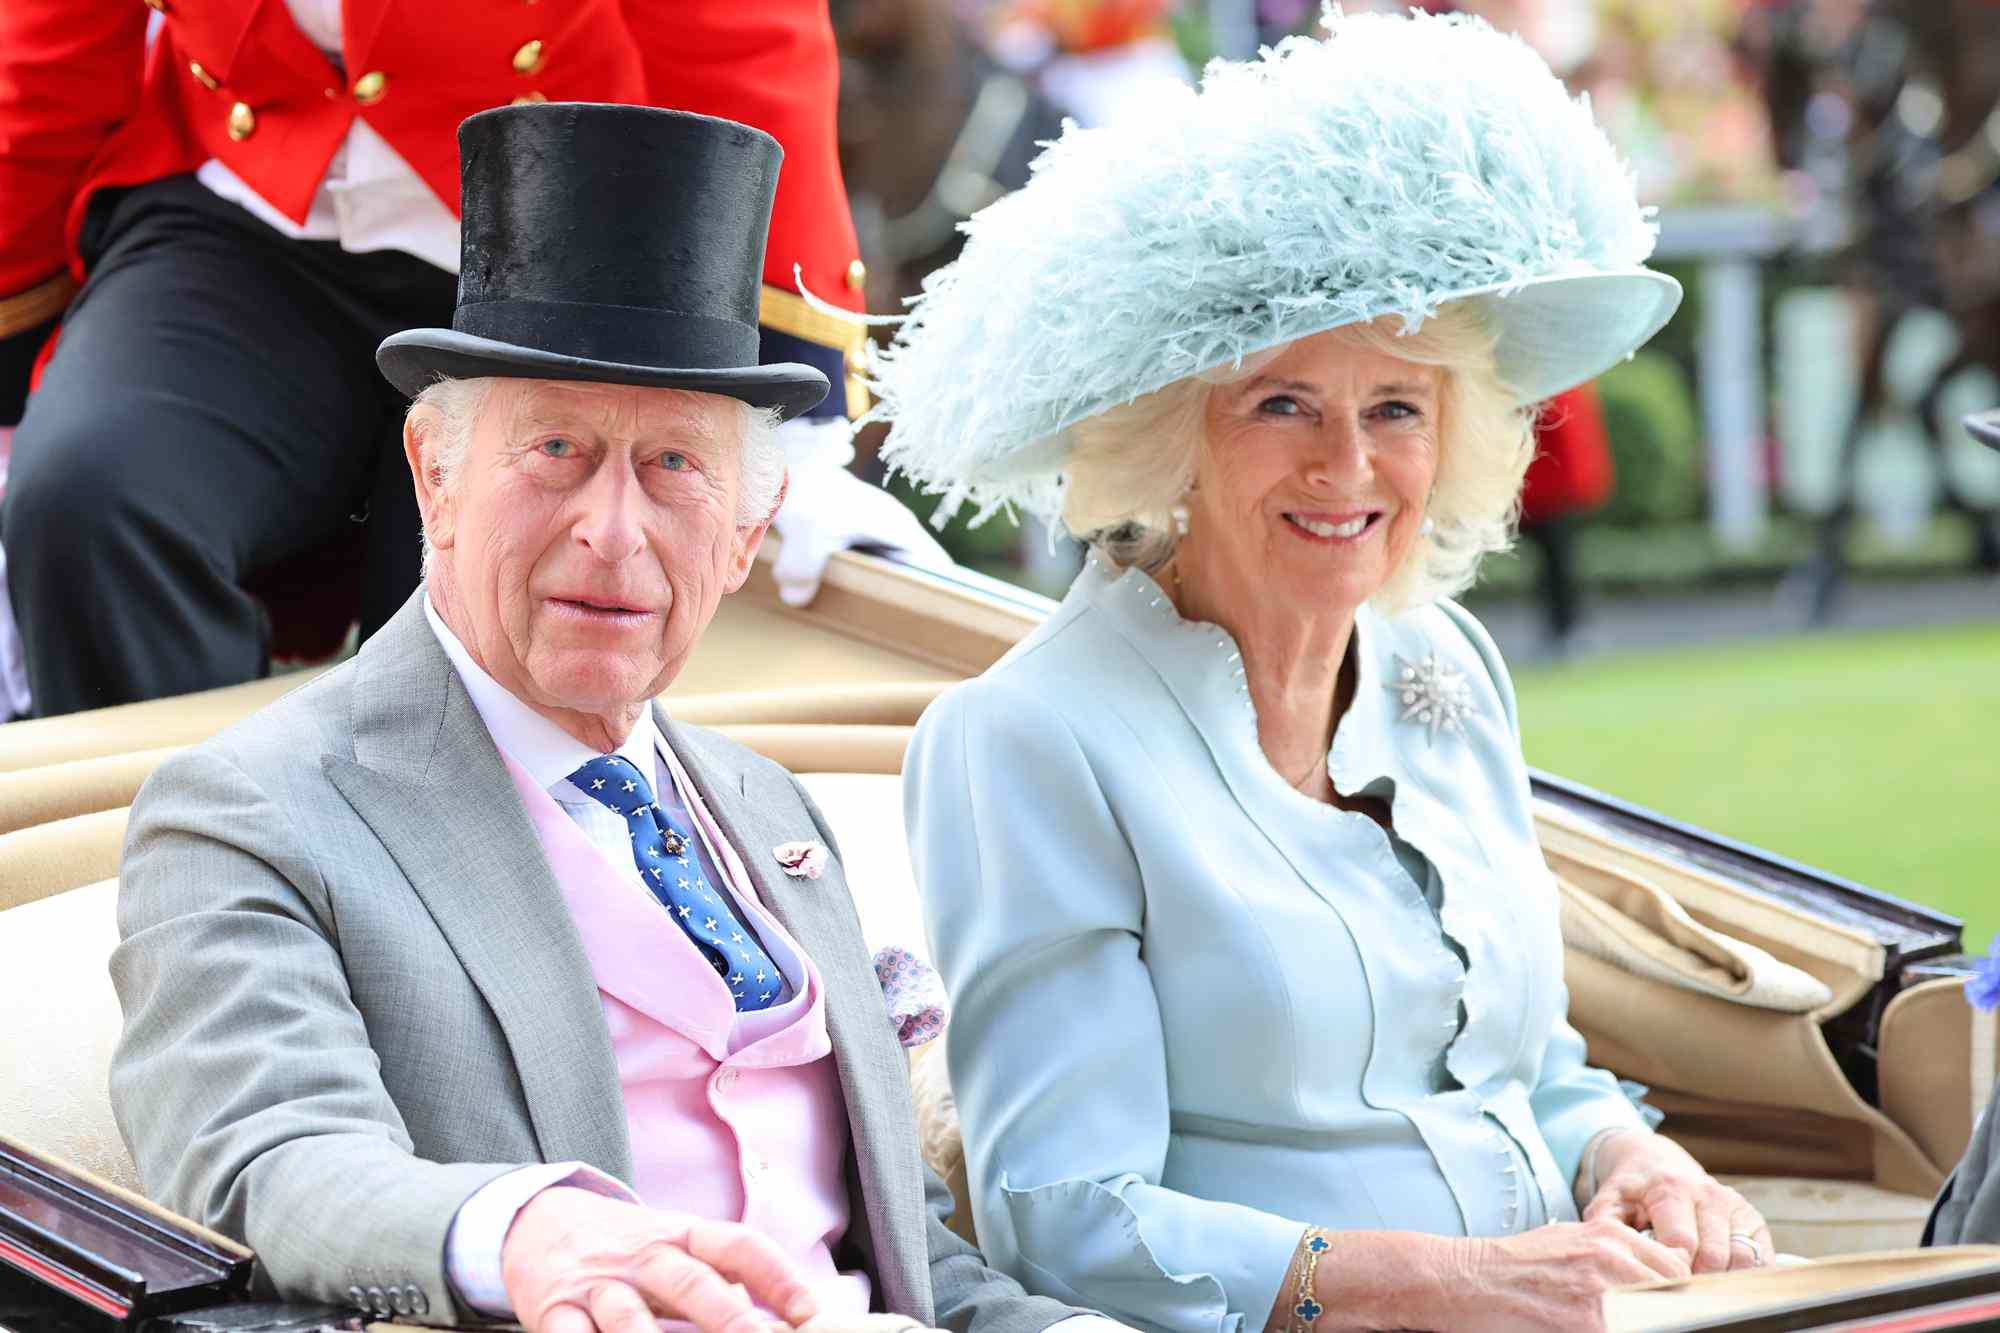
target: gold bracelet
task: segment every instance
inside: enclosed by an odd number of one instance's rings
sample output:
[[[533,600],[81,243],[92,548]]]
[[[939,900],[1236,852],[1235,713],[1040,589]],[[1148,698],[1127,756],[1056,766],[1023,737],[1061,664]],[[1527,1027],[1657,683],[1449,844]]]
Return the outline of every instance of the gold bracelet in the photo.
[[[1297,1299],[1291,1313],[1300,1321],[1295,1327],[1300,1333],[1310,1333],[1316,1321],[1325,1311],[1314,1295],[1316,1269],[1320,1256],[1330,1248],[1324,1229],[1315,1226],[1306,1228],[1301,1244],[1302,1262],[1297,1289]]]

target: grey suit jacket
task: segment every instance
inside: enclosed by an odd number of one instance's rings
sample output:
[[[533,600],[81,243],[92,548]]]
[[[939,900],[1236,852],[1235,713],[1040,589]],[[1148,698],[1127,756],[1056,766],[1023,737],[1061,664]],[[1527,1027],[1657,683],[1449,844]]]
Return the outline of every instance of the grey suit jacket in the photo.
[[[287,1297],[345,1302],[375,1290],[433,1323],[459,1319],[443,1267],[444,1240],[457,1207],[483,1183],[521,1164],[577,1159],[629,1181],[631,1157],[612,1049],[590,967],[551,870],[491,739],[414,599],[352,660],[159,768],[135,801],[125,849],[113,976],[126,1020],[110,1071],[113,1107],[149,1195],[254,1247],[266,1284]],[[797,839],[836,840],[794,777],[739,745],[660,717],[665,734],[750,871],[762,901],[814,959],[825,981],[827,1026],[855,1142],[847,1167],[852,1206],[847,1256],[871,1274],[878,1307],[974,1333],[1033,1333],[1076,1311],[1024,1293],[943,1226],[949,1193],[921,1161],[903,1052],[893,1034],[837,857],[818,881],[791,880],[751,850]]]

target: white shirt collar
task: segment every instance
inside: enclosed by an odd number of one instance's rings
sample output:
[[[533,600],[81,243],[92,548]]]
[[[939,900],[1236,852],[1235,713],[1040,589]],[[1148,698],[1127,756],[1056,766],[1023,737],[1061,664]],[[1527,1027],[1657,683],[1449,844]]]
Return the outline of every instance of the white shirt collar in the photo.
[[[600,757],[600,752],[573,737],[500,685],[474,661],[459,639],[436,612],[426,592],[423,602],[425,616],[498,748],[528,772],[535,782],[546,790],[565,785],[570,774],[587,761]],[[615,752],[636,767],[651,782],[659,781],[659,768],[654,756],[663,748],[650,705],[642,710],[636,725]]]

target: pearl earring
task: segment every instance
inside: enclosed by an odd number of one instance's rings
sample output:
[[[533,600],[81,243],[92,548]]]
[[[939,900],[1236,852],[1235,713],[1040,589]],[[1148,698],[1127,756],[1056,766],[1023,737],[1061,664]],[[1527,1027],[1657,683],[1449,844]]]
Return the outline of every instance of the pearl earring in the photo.
[[[1436,530],[1435,521],[1427,515],[1422,521],[1420,528],[1420,537],[1429,538],[1435,534]]]
[[[1189,531],[1189,511],[1186,505],[1177,503],[1170,508],[1170,515],[1176,537],[1185,538]]]

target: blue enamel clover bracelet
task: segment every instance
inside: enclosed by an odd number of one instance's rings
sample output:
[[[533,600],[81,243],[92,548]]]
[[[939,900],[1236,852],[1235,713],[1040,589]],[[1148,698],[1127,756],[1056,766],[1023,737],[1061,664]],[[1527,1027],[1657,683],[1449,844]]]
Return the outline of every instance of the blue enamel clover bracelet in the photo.
[[[1291,1311],[1297,1322],[1293,1326],[1294,1333],[1312,1333],[1317,1320],[1324,1312],[1324,1308],[1315,1296],[1315,1280],[1317,1264],[1320,1258],[1331,1246],[1323,1228],[1314,1226],[1306,1228],[1301,1243],[1301,1258],[1296,1301]]]

